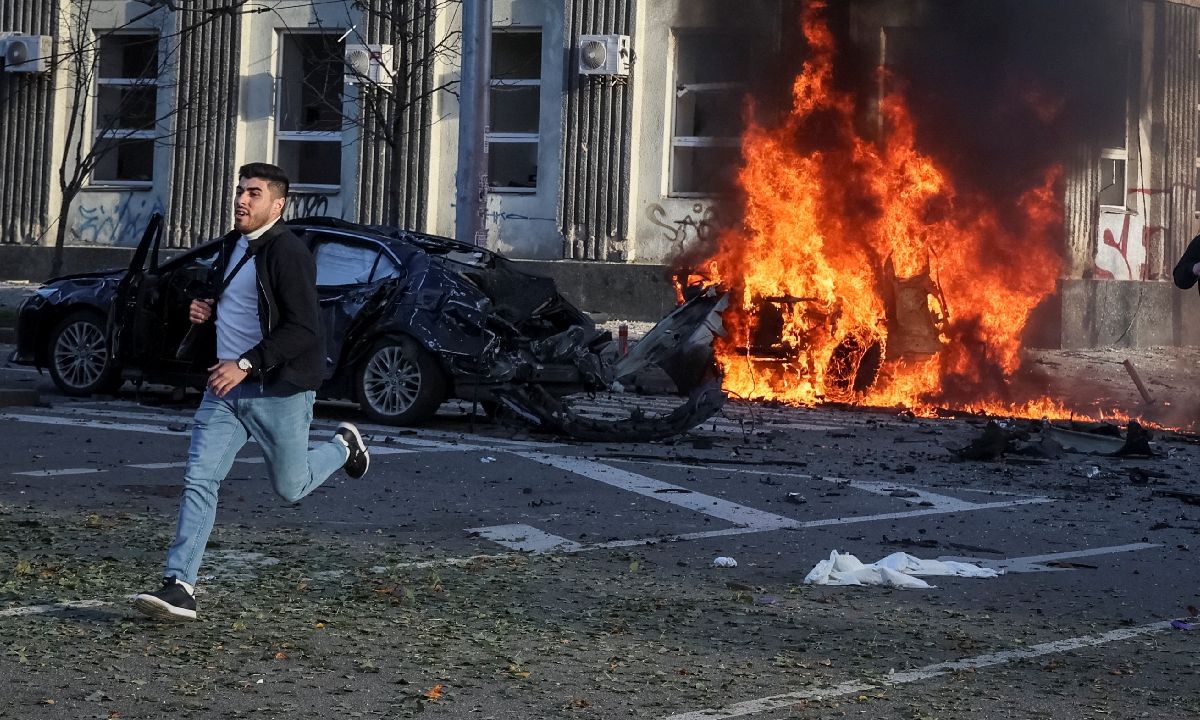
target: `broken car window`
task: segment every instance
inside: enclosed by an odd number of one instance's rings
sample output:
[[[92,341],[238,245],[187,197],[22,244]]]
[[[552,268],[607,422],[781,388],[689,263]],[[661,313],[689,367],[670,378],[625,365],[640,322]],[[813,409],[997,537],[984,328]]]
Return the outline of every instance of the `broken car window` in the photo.
[[[325,241],[318,245],[315,254],[317,269],[317,286],[343,286],[359,284],[365,284],[370,281],[380,250],[376,247],[346,244],[334,241]]]

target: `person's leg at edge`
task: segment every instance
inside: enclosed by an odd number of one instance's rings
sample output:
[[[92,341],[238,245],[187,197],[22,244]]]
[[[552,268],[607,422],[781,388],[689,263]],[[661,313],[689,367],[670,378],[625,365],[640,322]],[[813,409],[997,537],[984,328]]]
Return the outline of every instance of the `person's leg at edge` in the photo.
[[[205,548],[215,520],[219,486],[230,470],[237,453],[248,440],[247,431],[238,416],[239,388],[234,387],[224,398],[218,398],[206,391],[195,417],[178,519],[176,538],[169,551],[164,575],[191,585],[195,584]]]
[[[295,502],[308,495],[345,464],[349,454],[347,446],[336,437],[310,450],[308,446],[316,392],[302,391],[290,394],[268,395],[248,401],[243,419],[249,432],[261,445],[268,474],[278,495],[288,502]]]

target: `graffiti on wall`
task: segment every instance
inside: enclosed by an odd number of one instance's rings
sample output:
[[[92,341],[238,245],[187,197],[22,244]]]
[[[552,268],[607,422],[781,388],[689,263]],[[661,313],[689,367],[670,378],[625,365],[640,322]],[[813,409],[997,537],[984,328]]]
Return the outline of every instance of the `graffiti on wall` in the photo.
[[[155,193],[86,193],[81,193],[69,225],[73,243],[118,246],[132,246],[137,244],[152,214],[166,212],[162,197]]]
[[[685,212],[675,218],[671,218],[667,210],[656,202],[648,206],[645,213],[647,220],[662,231],[660,236],[671,245],[672,251],[678,252],[691,247],[700,242],[705,242],[713,238],[718,228],[718,216],[714,206],[697,201],[691,204],[689,212]]]
[[[1141,216],[1131,213],[1115,213],[1101,212],[1099,222],[1099,238],[1095,260],[1095,277],[1103,279],[1130,280],[1146,280],[1146,257],[1148,245],[1158,228],[1147,228]]]
[[[289,195],[288,201],[285,207],[283,215],[285,220],[299,218],[329,215],[329,195],[321,194],[304,194],[294,193]]]

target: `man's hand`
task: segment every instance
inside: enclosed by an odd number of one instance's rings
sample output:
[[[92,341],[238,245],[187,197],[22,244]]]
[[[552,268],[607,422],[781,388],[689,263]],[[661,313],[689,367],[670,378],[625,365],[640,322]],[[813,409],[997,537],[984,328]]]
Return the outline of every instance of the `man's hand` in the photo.
[[[208,381],[208,389],[219,398],[224,396],[247,377],[249,373],[239,368],[236,360],[224,360],[209,368],[210,375]]]
[[[1194,275],[1200,276],[1200,263],[1195,263],[1192,268],[1192,271]]]
[[[212,306],[214,301],[211,299],[202,300],[198,299],[192,301],[189,310],[189,318],[192,323],[197,324],[202,324],[208,321],[212,316]]]

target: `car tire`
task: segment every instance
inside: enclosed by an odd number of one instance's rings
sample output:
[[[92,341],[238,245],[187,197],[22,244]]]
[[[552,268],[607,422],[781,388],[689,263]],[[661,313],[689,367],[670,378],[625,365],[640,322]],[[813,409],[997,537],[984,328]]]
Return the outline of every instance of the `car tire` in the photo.
[[[431,418],[445,399],[445,379],[436,359],[411,338],[381,338],[371,346],[356,372],[356,395],[361,409],[373,421],[391,425],[406,426],[417,425]]]
[[[105,327],[106,321],[97,311],[77,311],[68,315],[57,324],[50,335],[47,356],[51,378],[64,395],[84,397],[97,393],[112,394],[123,384],[118,369],[113,361]]]

